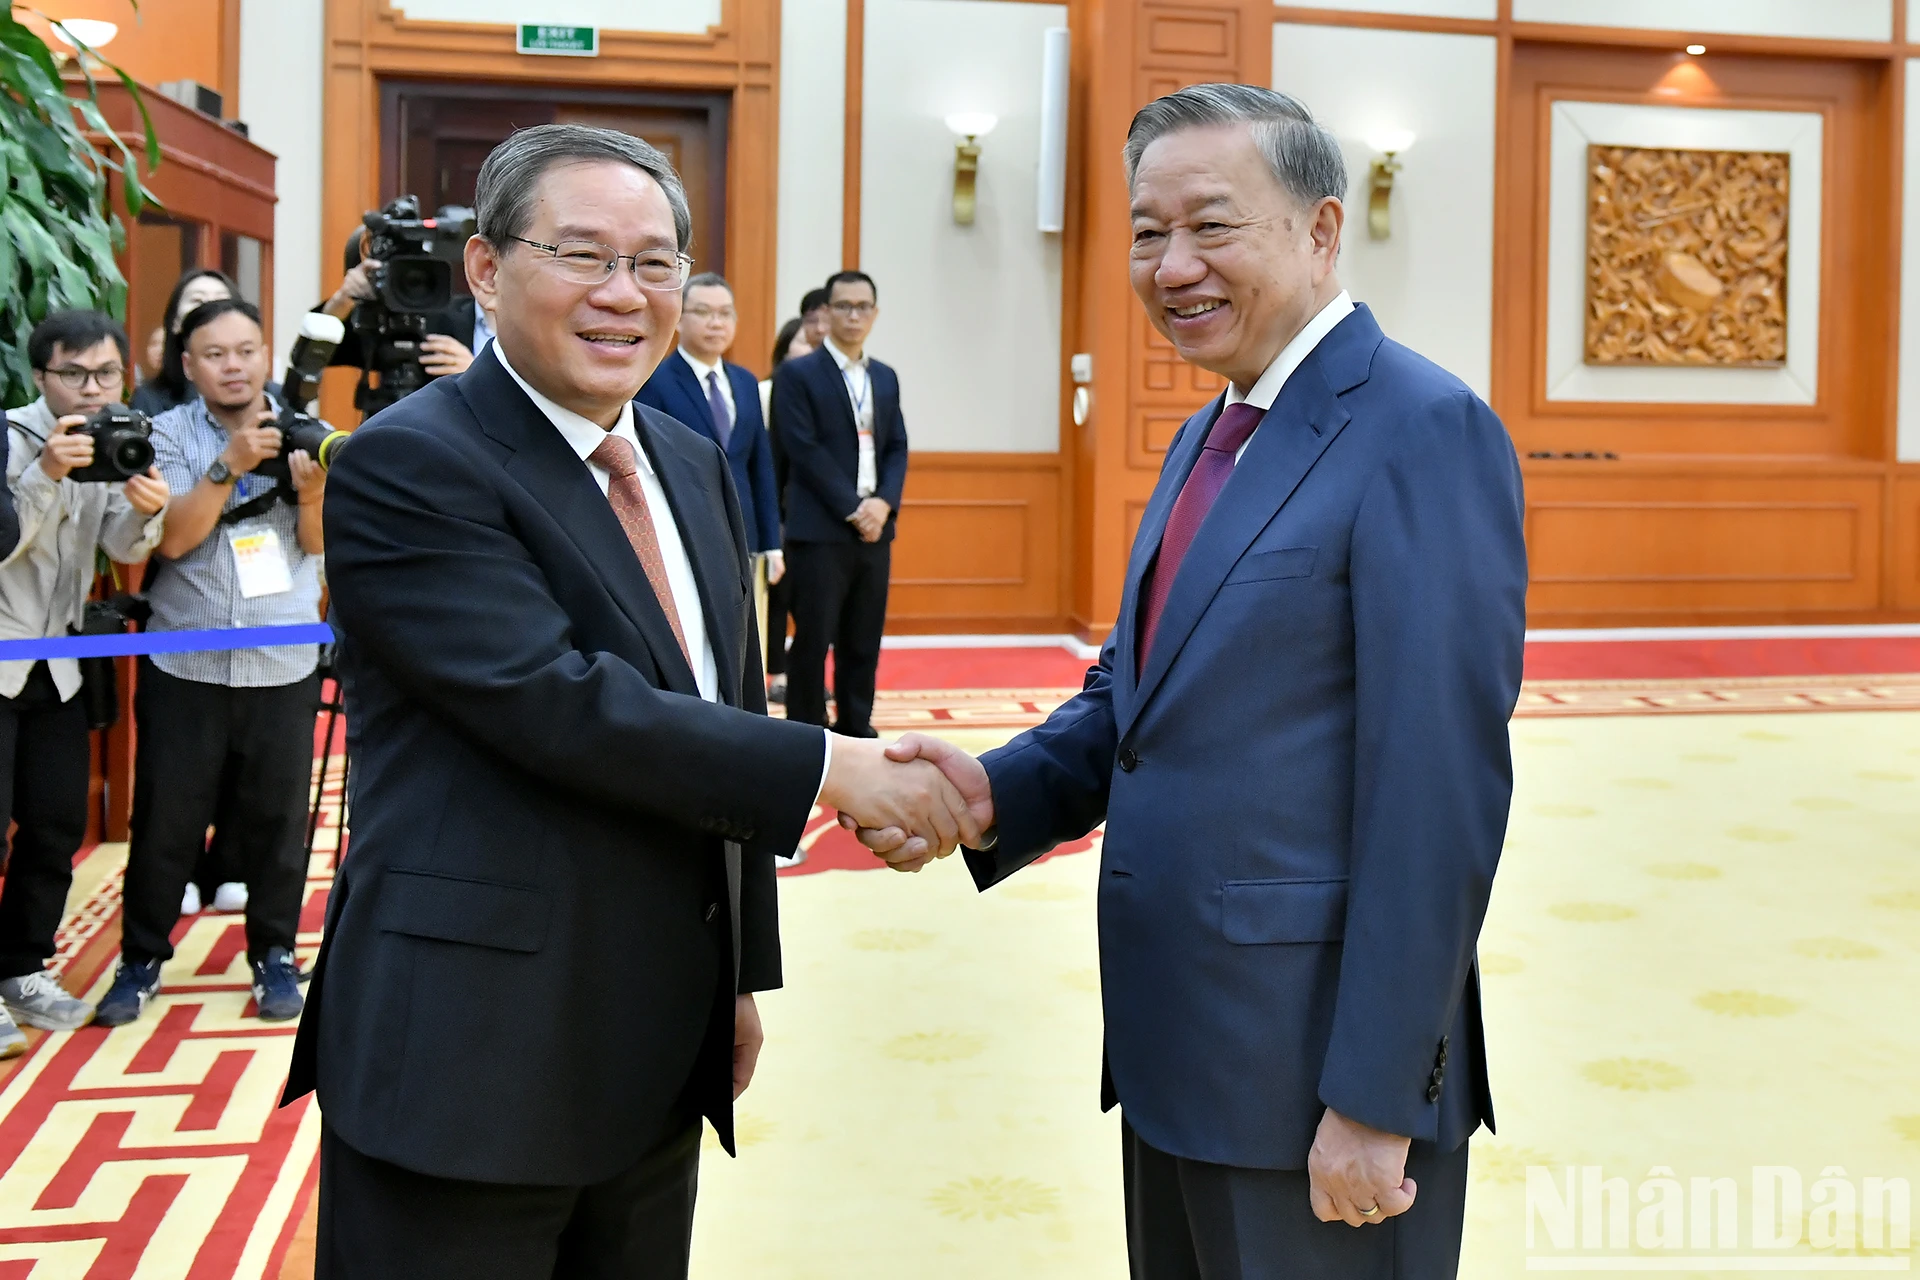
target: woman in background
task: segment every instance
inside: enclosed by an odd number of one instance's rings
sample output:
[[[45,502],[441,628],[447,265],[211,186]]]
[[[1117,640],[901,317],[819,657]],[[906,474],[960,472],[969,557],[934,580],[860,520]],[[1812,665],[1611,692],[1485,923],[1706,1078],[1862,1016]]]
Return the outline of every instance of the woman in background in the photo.
[[[209,268],[194,268],[183,274],[170,293],[164,314],[166,334],[158,366],[151,377],[134,392],[131,402],[133,408],[151,417],[198,398],[198,393],[185,376],[183,354],[178,335],[182,322],[188,313],[204,303],[236,296],[238,292],[232,281],[220,271]]]

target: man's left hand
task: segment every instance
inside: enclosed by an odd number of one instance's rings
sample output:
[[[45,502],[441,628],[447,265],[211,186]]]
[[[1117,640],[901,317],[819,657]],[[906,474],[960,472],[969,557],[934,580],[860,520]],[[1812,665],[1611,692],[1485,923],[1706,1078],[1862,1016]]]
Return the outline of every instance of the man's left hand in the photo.
[[[779,584],[786,572],[783,552],[776,550],[765,553],[766,569],[768,586]]]
[[[139,513],[149,517],[159,514],[167,507],[171,496],[170,490],[157,467],[150,467],[146,474],[129,477],[124,484],[124,492],[130,506]]]
[[[425,371],[434,376],[458,375],[465,372],[474,359],[473,353],[455,338],[442,334],[434,334],[426,337],[420,344],[420,361]]]
[[[863,541],[873,543],[879,541],[892,510],[884,500],[877,497],[868,497],[862,501],[850,519]]]
[[[288,462],[294,487],[299,494],[299,501],[304,504],[323,500],[326,471],[303,449],[289,455]]]
[[[1406,1211],[1413,1204],[1417,1188],[1414,1180],[1405,1176],[1405,1166],[1411,1139],[1365,1126],[1328,1108],[1323,1116],[1309,1154],[1310,1200],[1315,1217],[1324,1222],[1343,1221],[1354,1227],[1381,1222]]]
[[[764,1040],[764,1034],[754,997],[750,994],[736,996],[736,1023],[732,1061],[733,1097],[737,1100],[750,1085]]]

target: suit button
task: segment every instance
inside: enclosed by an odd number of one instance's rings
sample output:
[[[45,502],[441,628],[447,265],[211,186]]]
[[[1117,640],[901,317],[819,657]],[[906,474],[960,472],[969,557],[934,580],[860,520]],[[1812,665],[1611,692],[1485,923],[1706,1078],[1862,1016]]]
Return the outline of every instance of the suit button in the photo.
[[[755,829],[749,826],[741,828],[738,838],[741,842],[749,842],[753,840],[755,835]]]
[[[1440,1084],[1436,1083],[1430,1085],[1426,1092],[1426,1099],[1431,1103],[1437,1103],[1441,1095],[1441,1089]]]
[[[1118,762],[1120,769],[1124,772],[1131,773],[1137,768],[1139,761],[1137,754],[1131,747],[1121,749],[1118,756]]]
[[[716,920],[719,909],[718,904],[709,904],[705,910],[704,918],[707,923],[712,923]]]

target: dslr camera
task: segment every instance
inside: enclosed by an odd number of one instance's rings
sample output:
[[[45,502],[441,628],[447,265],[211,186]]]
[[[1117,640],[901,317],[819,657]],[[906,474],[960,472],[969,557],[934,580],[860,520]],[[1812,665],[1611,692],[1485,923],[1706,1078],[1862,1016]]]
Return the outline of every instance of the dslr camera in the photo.
[[[118,483],[147,472],[154,462],[150,419],[124,404],[108,404],[96,411],[69,434],[91,436],[94,449],[92,462],[69,471],[68,478],[81,483]]]
[[[432,216],[423,217],[417,197],[404,194],[380,209],[363,214],[363,229],[357,233],[366,255],[383,263],[374,274],[375,297],[356,306],[349,318],[366,355],[354,406],[364,414],[375,413],[423,386],[429,378],[420,364],[420,342],[425,338],[428,317],[451,306],[455,294],[453,269],[463,263],[465,244],[477,228],[473,209],[447,205]]]

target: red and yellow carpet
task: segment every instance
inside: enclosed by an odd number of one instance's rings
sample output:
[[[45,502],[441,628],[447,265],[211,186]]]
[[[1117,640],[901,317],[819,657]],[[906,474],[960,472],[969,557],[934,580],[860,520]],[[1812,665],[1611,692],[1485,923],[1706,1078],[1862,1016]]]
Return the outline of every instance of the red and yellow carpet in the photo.
[[[1774,1163],[1920,1181],[1920,1017],[1920,640],[1863,639],[1535,645],[1514,735],[1518,780],[1511,836],[1482,948],[1500,1135],[1477,1138],[1464,1277],[1505,1278],[1525,1273],[1525,1166],[1595,1164],[1637,1180],[1655,1166],[1707,1177]],[[990,895],[976,895],[956,859],[914,877],[866,873],[875,863],[822,813],[808,826],[809,861],[782,877],[788,988],[762,1001],[770,1042],[741,1114],[742,1159],[705,1162],[695,1272],[706,1280],[1123,1276],[1116,1122],[1097,1111],[1100,1023],[1093,906],[1097,837],[1068,848]],[[34,1039],[28,1055],[0,1066],[0,1278],[309,1277],[316,1116],[311,1106],[275,1110],[292,1031],[252,1020],[239,918],[208,913],[182,924],[163,996],[137,1024]],[[920,728],[982,750],[1035,722],[1077,688],[1086,663],[1060,650],[888,650],[877,720],[886,734]],[[59,961],[71,989],[98,998],[117,952],[120,846],[100,846],[80,861]],[[310,881],[302,950],[316,946],[332,854],[327,834]]]

